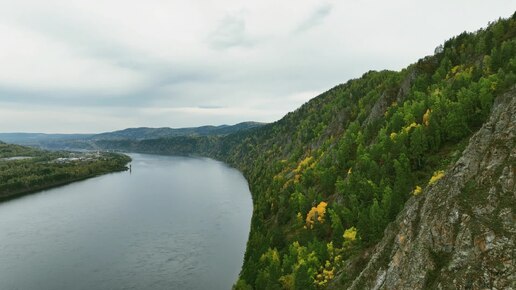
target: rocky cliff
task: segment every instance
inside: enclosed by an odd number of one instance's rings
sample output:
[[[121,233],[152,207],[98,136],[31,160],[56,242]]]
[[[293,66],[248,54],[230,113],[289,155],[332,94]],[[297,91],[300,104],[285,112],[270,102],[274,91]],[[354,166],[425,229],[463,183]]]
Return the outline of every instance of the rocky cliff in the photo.
[[[514,213],[516,197],[515,183],[516,167],[516,88],[497,99],[489,119],[471,139],[461,157],[445,174],[437,183],[428,186],[421,195],[411,198],[397,218],[386,230],[383,239],[375,248],[365,268],[349,287],[351,289],[512,289],[516,287],[515,263],[515,239],[516,229],[514,221]]]

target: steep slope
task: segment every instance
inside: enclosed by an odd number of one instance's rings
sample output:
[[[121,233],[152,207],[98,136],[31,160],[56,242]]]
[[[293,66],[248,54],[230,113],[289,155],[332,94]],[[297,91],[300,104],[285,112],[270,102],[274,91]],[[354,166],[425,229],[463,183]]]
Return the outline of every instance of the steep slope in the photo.
[[[512,211],[516,208],[516,190],[515,186],[516,164],[516,88],[512,91],[498,98],[490,118],[472,138],[458,161],[449,169],[441,180],[424,190],[422,194],[410,199],[401,213],[386,231],[382,240],[375,249],[371,259],[364,270],[351,285],[349,289],[447,289],[453,284],[455,289],[508,289],[516,286],[514,255],[516,229]]]
[[[374,288],[368,280],[380,277],[375,263],[390,264],[390,243],[371,257],[377,243],[383,240],[385,229],[398,215],[413,195],[427,196],[438,179],[449,176],[449,166],[458,160],[473,133],[479,130],[490,115],[494,99],[506,93],[516,82],[516,14],[508,19],[502,19],[474,33],[464,33],[447,41],[429,56],[399,72],[387,71],[371,71],[358,78],[337,86],[315,98],[275,123],[225,136],[166,138],[118,143],[116,148],[134,151],[173,154],[198,154],[223,160],[241,170],[249,182],[254,208],[250,234],[241,274],[235,289],[322,289],[334,280],[333,287]],[[413,277],[415,287],[432,286],[446,279],[435,264],[435,272]],[[437,261],[446,260],[446,255],[438,252],[429,255]],[[482,191],[481,187],[470,183],[468,191]],[[415,223],[432,218],[416,215]],[[463,199],[466,208],[470,201]],[[412,253],[417,257],[417,248]]]
[[[471,134],[477,130],[488,117],[493,98],[502,94],[515,83],[515,45],[516,27],[514,15],[512,19],[495,22],[487,29],[471,34],[463,34],[438,47],[434,56],[425,58],[402,72],[371,72],[358,79],[337,87],[320,96],[280,121],[254,133],[226,138],[212,156],[223,159],[243,170],[249,180],[254,199],[255,209],[248,248],[238,289],[251,285],[257,289],[303,289],[322,288],[340,271],[339,282],[347,286],[361,270],[369,258],[370,247],[381,238],[385,227],[396,215],[410,196],[421,194],[431,177],[458,159]],[[462,282],[451,279],[417,277],[412,278],[426,287],[441,279],[458,286]],[[385,284],[385,289],[396,289],[395,284]],[[481,188],[471,185],[471,191],[479,192]],[[496,58],[499,65],[488,68]],[[365,289],[358,281],[355,289]],[[384,248],[382,259],[389,260]],[[434,259],[442,259],[438,251]],[[507,236],[510,241],[514,242],[514,236]],[[492,279],[490,272],[485,279]]]

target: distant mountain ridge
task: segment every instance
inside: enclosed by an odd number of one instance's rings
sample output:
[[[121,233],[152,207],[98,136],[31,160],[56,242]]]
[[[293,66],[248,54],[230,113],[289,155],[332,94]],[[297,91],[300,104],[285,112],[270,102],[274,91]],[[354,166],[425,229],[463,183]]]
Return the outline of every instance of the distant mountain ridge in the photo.
[[[43,140],[59,140],[82,139],[86,139],[95,135],[96,134],[57,134],[35,133],[29,133],[15,132],[13,133],[0,133],[0,140],[4,142],[11,143],[22,143],[28,144],[36,142]],[[25,145],[21,144],[19,145]]]
[[[176,128],[163,127],[159,128],[140,127],[136,128],[129,128],[117,131],[110,132],[93,135],[90,139],[95,140],[122,140],[126,139],[135,140],[154,139],[161,138],[185,136],[202,136],[225,135],[239,131],[246,130],[264,125],[266,123],[252,122],[243,122],[233,125],[224,125],[214,126],[210,125],[198,127]]]
[[[248,121],[239,123],[234,125],[224,125],[214,126],[210,125],[198,127],[176,128],[165,127],[157,128],[142,127],[136,128],[129,128],[115,131],[96,134],[56,134],[34,133],[0,133],[0,140],[4,142],[30,146],[36,146],[48,149],[97,149],[96,142],[105,141],[135,141],[153,139],[180,137],[221,136],[262,126],[266,123]]]

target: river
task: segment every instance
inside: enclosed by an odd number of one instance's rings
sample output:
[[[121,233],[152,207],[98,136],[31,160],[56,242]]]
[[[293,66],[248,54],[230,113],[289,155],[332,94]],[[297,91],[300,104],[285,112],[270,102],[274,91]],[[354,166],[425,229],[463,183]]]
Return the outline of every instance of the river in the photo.
[[[220,162],[209,159],[132,154],[132,171],[109,174],[0,203],[0,289],[40,290],[51,289],[214,289],[230,289],[237,277],[242,264],[249,231],[252,208],[251,196],[246,181],[240,172]]]

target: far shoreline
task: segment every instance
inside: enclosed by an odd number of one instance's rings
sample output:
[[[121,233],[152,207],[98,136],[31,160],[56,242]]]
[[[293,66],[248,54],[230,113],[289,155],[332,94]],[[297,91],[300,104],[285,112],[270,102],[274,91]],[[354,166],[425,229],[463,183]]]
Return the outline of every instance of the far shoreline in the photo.
[[[6,202],[19,198],[30,195],[35,194],[47,190],[86,180],[112,173],[116,173],[125,171],[129,170],[126,163],[123,168],[117,169],[112,171],[99,173],[68,180],[61,181],[37,187],[11,193],[0,195],[0,204]]]

